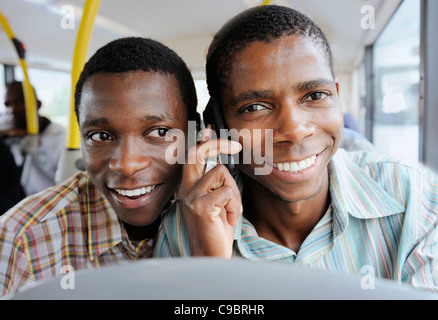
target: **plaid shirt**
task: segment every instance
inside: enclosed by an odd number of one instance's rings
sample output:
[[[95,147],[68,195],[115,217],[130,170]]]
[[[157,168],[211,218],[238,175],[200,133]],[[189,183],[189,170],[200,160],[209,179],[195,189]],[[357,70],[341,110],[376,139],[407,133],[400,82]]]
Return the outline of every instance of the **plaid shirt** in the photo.
[[[328,165],[330,184],[331,206],[302,244],[298,253],[259,236],[250,221],[241,216],[237,230],[238,237],[234,244],[234,256],[257,261],[274,261],[304,265],[312,268],[348,274],[360,274],[364,267],[370,267],[378,278],[387,278],[400,282],[409,283],[418,288],[426,288],[438,292],[438,179],[437,175],[422,167],[371,152],[347,152],[339,150]],[[181,206],[177,204],[164,215],[155,247],[155,256],[162,257],[190,256],[188,235],[182,212]],[[243,184],[237,174],[235,179],[242,191]]]
[[[135,244],[129,240],[123,225],[106,199],[95,187],[87,174],[80,172],[60,185],[52,187],[40,193],[27,198],[0,217],[0,295],[11,294],[22,286],[31,284],[39,280],[61,274],[66,268],[75,270],[100,267],[106,265],[130,261],[151,256],[153,249],[154,239],[147,239]]]

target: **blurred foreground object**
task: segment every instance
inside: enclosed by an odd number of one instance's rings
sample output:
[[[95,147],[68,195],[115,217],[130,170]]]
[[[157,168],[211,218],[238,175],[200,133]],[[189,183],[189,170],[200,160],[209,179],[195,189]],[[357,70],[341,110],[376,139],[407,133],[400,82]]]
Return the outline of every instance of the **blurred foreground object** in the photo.
[[[227,300],[243,299],[248,300],[258,299],[269,300],[333,299],[344,300],[408,300],[417,299],[438,300],[438,295],[428,291],[420,291],[408,285],[401,285],[389,280],[376,279],[371,281],[374,288],[363,289],[365,278],[370,275],[356,276],[348,276],[311,269],[298,265],[276,263],[256,262],[240,259],[224,260],[212,258],[184,258],[179,259],[159,259],[145,260],[122,265],[68,273],[39,283],[33,287],[19,291],[13,299],[130,299],[136,299]]]

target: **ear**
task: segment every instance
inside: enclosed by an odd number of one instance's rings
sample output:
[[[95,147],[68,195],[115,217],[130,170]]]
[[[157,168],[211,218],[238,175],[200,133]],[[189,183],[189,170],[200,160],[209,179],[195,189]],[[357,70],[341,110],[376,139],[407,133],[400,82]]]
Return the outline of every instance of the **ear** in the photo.
[[[339,95],[339,86],[340,84],[338,79],[335,79],[336,90],[338,95]]]

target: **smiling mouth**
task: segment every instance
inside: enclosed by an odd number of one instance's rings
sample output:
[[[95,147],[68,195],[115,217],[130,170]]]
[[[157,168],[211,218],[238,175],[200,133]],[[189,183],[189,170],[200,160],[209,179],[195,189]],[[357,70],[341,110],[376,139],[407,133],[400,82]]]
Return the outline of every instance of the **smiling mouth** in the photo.
[[[311,167],[311,166],[315,165],[317,155],[314,155],[314,156],[298,162],[273,163],[275,164],[272,165],[280,171],[283,171],[295,173],[299,172]]]
[[[131,197],[137,197],[142,196],[151,192],[157,185],[153,185],[151,186],[134,189],[112,189],[117,193],[122,196],[133,198]]]

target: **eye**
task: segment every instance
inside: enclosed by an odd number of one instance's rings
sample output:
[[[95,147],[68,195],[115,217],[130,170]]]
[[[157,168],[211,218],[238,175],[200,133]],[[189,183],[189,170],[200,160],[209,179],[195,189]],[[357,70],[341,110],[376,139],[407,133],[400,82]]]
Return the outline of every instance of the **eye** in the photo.
[[[18,100],[6,101],[5,101],[4,105],[7,107],[12,107],[14,105],[20,106],[24,106],[25,104],[25,103],[24,99],[16,99]]]
[[[94,142],[103,142],[111,140],[113,140],[112,136],[109,134],[105,132],[94,132],[96,133],[91,133],[88,138]]]
[[[161,137],[165,137],[169,129],[165,128],[158,128],[156,129],[151,131],[148,135],[149,136],[158,138]]]
[[[330,94],[326,92],[313,92],[306,96],[304,100],[303,100],[304,102],[311,101],[316,101],[323,100],[329,96],[330,96]]]
[[[259,111],[266,109],[267,108],[262,105],[258,104],[253,104],[244,108],[239,112],[242,113],[249,113]]]

